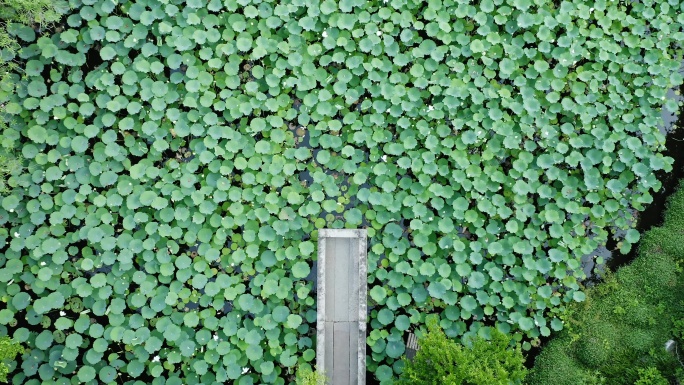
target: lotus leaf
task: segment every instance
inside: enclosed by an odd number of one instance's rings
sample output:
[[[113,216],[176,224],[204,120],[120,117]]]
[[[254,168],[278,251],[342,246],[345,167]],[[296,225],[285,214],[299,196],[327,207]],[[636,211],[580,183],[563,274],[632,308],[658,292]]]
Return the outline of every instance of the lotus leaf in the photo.
[[[661,186],[653,171],[672,171],[672,159],[662,155],[665,139],[658,129],[662,109],[677,110],[666,91],[681,84],[675,47],[682,30],[678,8],[657,0],[658,12],[627,8],[621,17],[575,4],[577,13],[553,5],[516,0],[504,8],[486,0],[472,13],[464,5],[430,3],[425,9],[400,1],[386,7],[324,0],[314,12],[304,4],[275,5],[217,1],[162,2],[155,8],[143,0],[109,1],[74,1],[55,33],[12,24],[8,29],[22,48],[13,60],[18,66],[0,104],[12,122],[3,130],[2,151],[17,154],[0,199],[0,281],[7,284],[7,309],[0,310],[2,325],[25,322],[33,326],[18,334],[32,351],[62,351],[58,362],[49,354],[32,356],[26,380],[133,382],[149,374],[170,385],[195,382],[280,383],[287,380],[284,368],[315,359],[310,337],[316,320],[313,287],[317,232],[321,228],[367,228],[369,239],[369,368],[382,383],[390,383],[405,348],[397,333],[423,325],[420,313],[437,313],[450,337],[489,332],[480,325],[486,317],[497,320],[496,327],[526,343],[563,327],[559,317],[571,301],[583,301],[581,258],[615,236],[623,252],[640,240],[631,210],[642,210]],[[607,23],[624,39],[625,50],[596,31],[579,36],[586,25]],[[648,22],[650,34],[635,34],[623,20],[638,25]],[[658,45],[642,49],[657,34]]]

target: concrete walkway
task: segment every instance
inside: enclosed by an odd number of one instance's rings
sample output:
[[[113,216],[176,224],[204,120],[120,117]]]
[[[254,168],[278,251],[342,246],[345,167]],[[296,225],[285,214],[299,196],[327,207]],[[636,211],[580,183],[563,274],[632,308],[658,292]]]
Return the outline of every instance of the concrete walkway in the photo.
[[[365,385],[366,325],[367,267],[366,263],[367,245],[365,230],[326,230],[319,230],[318,271],[317,369],[324,371],[329,378],[331,385]]]

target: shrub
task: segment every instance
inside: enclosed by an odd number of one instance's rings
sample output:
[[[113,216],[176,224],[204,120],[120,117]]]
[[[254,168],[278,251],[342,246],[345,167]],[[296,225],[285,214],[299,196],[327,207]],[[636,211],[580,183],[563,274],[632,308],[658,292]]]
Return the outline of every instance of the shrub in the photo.
[[[658,369],[654,367],[650,367],[648,368],[644,368],[638,369],[639,376],[638,380],[633,385],[669,385],[670,383],[666,378],[662,376]]]
[[[576,344],[577,346],[575,353],[580,362],[589,368],[600,368],[614,353],[614,349],[615,345],[620,343],[615,329],[611,324],[603,323],[598,323],[585,326],[587,331]]]
[[[311,367],[307,365],[308,366],[300,366],[296,376],[296,385],[328,385],[328,379],[325,374],[311,369]]]
[[[651,349],[658,345],[655,342],[656,338],[656,333],[650,330],[646,329],[637,329],[627,335],[626,342],[628,344],[629,348],[633,349],[635,353],[640,354],[648,353],[650,349]]]
[[[603,383],[597,375],[591,371],[586,369],[582,365],[572,354],[567,348],[572,342],[567,338],[556,337],[546,345],[542,351],[536,359],[534,367],[530,372],[526,379],[526,383],[532,385],[576,385],[580,384],[585,385]]]
[[[17,355],[24,352],[24,348],[18,343],[10,339],[9,337],[4,336],[0,338],[0,382],[7,382],[7,376],[9,372],[9,367],[5,361],[13,361]]]
[[[677,340],[678,338],[679,342],[684,343],[684,318],[680,319],[675,319],[673,322],[673,335]]]
[[[446,384],[451,385],[499,385],[520,384],[526,374],[526,370],[523,366],[524,360],[519,347],[511,348],[510,343],[510,338],[496,330],[492,332],[491,341],[478,337],[473,340],[471,346],[464,347],[455,341],[447,337],[438,325],[437,320],[433,319],[428,322],[428,333],[423,337],[419,339],[419,349],[413,360],[405,360],[404,369],[399,379],[399,384],[410,385]]]
[[[23,171],[23,160],[21,156],[12,151],[10,151],[0,148],[0,196],[9,192],[9,189],[7,185],[7,179],[12,175],[17,175]]]

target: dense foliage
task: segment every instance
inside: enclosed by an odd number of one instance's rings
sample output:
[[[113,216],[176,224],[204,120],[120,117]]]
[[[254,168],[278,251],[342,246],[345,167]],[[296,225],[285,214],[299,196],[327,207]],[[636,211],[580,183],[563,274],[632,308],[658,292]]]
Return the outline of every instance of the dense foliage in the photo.
[[[608,384],[624,385],[641,384],[668,384],[675,379],[684,380],[684,369],[679,352],[684,341],[681,337],[681,321],[684,317],[684,248],[682,238],[684,231],[684,183],[678,192],[670,198],[663,226],[654,228],[646,233],[639,247],[639,255],[633,263],[619,270],[605,282],[588,291],[586,302],[571,307],[567,317],[569,326],[549,343],[536,360],[534,369],[528,379],[529,385]],[[672,337],[677,343],[672,346]]]
[[[670,385],[670,382],[659,372],[657,368],[653,367],[650,367],[645,369],[642,368],[638,369],[639,378],[637,380],[633,385]]]
[[[325,373],[320,371],[314,370],[308,366],[304,366],[297,371],[296,380],[296,385],[325,385],[330,384],[328,380]]]
[[[649,192],[661,188],[652,171],[670,169],[672,160],[661,155],[665,139],[658,129],[660,114],[667,88],[682,81],[679,69],[684,13],[678,0],[641,2],[484,0],[477,3],[445,1],[296,0],[291,2],[235,0],[69,0],[73,11],[51,36],[26,26],[10,25],[7,31],[25,46],[14,60],[25,62],[16,93],[5,86],[0,96],[12,125],[3,131],[0,145],[26,159],[6,183],[11,190],[0,202],[0,259],[1,331],[26,344],[28,351],[12,381],[30,385],[46,378],[125,383],[182,384],[225,382],[282,384],[293,380],[295,365],[313,362],[316,312],[311,280],[317,228],[368,226],[370,305],[368,368],[385,384],[401,371],[404,333],[424,323],[426,314],[437,313],[447,336],[476,335],[489,339],[496,329],[524,342],[523,348],[564,326],[558,317],[568,303],[585,299],[578,282],[585,277],[579,260],[622,228],[624,252],[640,237],[632,227],[632,211],[652,201]]]
[[[7,181],[9,177],[13,174],[17,174],[22,171],[23,165],[23,158],[14,151],[8,151],[0,148],[0,195],[6,195],[10,190],[7,185]]]
[[[519,346],[511,348],[511,338],[496,330],[492,334],[490,340],[486,340],[478,336],[465,347],[452,339],[448,338],[440,328],[436,319],[432,318],[427,321],[429,331],[419,339],[419,349],[415,357],[411,360],[405,359],[404,369],[398,381],[399,385],[506,385],[521,384],[527,370],[523,367],[524,359]]]
[[[10,366],[9,368],[8,363],[15,365],[14,361],[17,355],[24,352],[24,348],[18,343],[11,340],[8,336],[0,337],[0,382],[7,382],[7,376],[10,371]]]

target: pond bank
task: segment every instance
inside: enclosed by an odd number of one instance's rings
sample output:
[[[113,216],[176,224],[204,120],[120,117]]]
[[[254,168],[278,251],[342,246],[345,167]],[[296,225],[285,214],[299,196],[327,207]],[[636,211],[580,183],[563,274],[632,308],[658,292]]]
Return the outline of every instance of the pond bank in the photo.
[[[667,200],[676,190],[684,174],[684,108],[680,107],[679,113],[671,114],[663,111],[663,116],[665,123],[664,129],[667,134],[665,155],[674,159],[672,172],[666,173],[662,170],[657,173],[657,178],[662,184],[660,191],[652,193],[653,202],[647,206],[645,210],[639,214],[636,229],[642,234],[656,226],[662,225]],[[615,271],[619,268],[628,264],[637,257],[638,246],[634,246],[628,254],[623,255],[614,250],[612,257],[606,264],[611,271]],[[672,90],[668,91],[668,96],[682,102],[684,101],[684,85],[679,87],[679,96]],[[616,249],[615,242],[608,243],[608,250]]]
[[[684,84],[679,89],[679,96],[671,89],[668,93],[668,98],[673,98],[680,102],[680,108],[677,113],[669,113],[663,110],[664,125],[661,131],[667,134],[666,143],[666,149],[663,154],[674,159],[672,172],[667,173],[661,170],[657,173],[657,178],[663,184],[659,192],[652,192],[653,202],[645,207],[645,210],[638,214],[636,228],[641,235],[657,226],[662,226],[668,199],[676,192],[684,174],[684,105],[681,104],[684,100]],[[604,267],[613,272],[624,266],[628,265],[638,257],[640,243],[634,246],[628,254],[621,254],[615,240],[609,237],[607,245],[598,250],[605,259],[604,265],[596,267],[602,272]],[[528,351],[526,365],[530,370],[534,365],[535,359],[553,337],[542,337],[540,345]],[[586,286],[592,286],[602,282],[601,276],[594,271],[593,262],[584,269],[593,274],[587,274]]]

